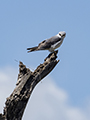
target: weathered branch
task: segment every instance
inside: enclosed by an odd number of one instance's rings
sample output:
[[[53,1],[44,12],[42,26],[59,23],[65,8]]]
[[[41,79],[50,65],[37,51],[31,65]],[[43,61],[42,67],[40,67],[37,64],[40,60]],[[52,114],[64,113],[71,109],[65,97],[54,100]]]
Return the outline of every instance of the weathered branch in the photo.
[[[56,60],[58,51],[56,51],[54,52],[49,54],[47,58],[44,61],[44,63],[39,65],[34,72],[31,71],[27,68],[26,67],[21,61],[19,65],[19,70],[18,79],[16,85],[16,87],[13,92],[10,96],[10,97],[7,98],[5,105],[6,105],[4,109],[4,114],[0,116],[5,117],[5,119],[6,120],[21,120],[23,115],[23,113],[24,111],[30,96],[34,88],[37,84],[40,81],[48,74],[50,73],[59,61],[58,59],[58,61]],[[0,120],[4,120],[4,119],[0,119]]]
[[[0,120],[5,120],[5,116],[1,114],[0,115]]]

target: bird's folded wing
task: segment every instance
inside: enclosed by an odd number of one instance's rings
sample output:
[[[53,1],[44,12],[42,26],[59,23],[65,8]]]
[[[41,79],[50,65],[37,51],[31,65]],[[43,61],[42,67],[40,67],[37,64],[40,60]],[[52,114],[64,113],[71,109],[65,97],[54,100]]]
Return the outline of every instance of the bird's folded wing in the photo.
[[[50,38],[43,41],[38,45],[39,49],[48,49],[53,45],[60,41],[62,39],[57,36],[54,36]]]

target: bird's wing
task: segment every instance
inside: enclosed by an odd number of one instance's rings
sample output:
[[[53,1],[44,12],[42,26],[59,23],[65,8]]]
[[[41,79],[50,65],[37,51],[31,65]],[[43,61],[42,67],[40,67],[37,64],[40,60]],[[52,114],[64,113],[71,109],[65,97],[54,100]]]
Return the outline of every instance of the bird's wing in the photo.
[[[57,36],[54,36],[50,38],[45,40],[40,43],[39,42],[38,48],[44,50],[45,49],[49,49],[51,46],[52,45],[56,43],[62,39]]]
[[[54,36],[46,40],[48,44],[49,43],[52,45],[60,41],[62,39],[60,38],[56,35],[57,36]]]

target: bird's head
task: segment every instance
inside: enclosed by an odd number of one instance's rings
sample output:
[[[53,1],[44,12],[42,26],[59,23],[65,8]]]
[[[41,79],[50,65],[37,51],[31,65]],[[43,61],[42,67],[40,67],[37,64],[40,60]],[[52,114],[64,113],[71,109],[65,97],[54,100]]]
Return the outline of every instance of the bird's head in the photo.
[[[60,37],[64,39],[66,35],[67,34],[63,31],[61,31],[60,33],[59,31],[59,36],[62,36]]]

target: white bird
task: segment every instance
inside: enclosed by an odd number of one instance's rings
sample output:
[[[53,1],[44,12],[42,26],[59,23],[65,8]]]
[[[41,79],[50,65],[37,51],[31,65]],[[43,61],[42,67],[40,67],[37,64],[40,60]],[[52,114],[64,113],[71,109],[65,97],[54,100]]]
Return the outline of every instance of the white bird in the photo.
[[[45,40],[38,44],[38,46],[30,48],[27,48],[27,50],[30,50],[28,52],[36,51],[41,50],[49,50],[50,52],[54,52],[55,49],[59,47],[60,47],[60,46],[62,43],[66,35],[67,34],[63,31],[60,32],[56,35],[50,38]]]

